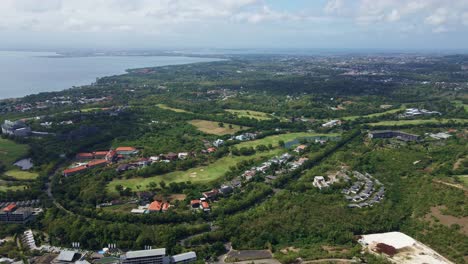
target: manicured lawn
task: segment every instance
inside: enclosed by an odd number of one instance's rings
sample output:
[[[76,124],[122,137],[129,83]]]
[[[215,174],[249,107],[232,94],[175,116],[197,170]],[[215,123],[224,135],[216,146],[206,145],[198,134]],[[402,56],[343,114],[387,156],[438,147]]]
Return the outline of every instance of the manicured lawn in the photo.
[[[171,107],[164,104],[159,104],[155,105],[162,109],[169,110],[180,113],[191,113],[191,112],[181,109]]]
[[[276,135],[270,136],[260,139],[252,141],[243,142],[239,144],[236,145],[237,148],[246,147],[254,147],[254,148],[259,145],[267,145],[271,144],[275,147],[277,147],[280,140],[284,141],[285,143],[296,139],[301,138],[319,136],[326,136],[333,137],[340,136],[340,134],[336,133],[325,134],[313,133],[303,132],[300,132],[296,133],[292,133]]]
[[[361,117],[365,118],[369,118],[381,116],[383,115],[395,113],[403,110],[407,107],[404,106],[401,106],[400,108],[388,110],[388,111],[371,114],[367,115],[359,116],[350,116],[339,118],[345,120],[349,120],[351,121]]]
[[[259,120],[267,120],[272,119],[271,115],[267,113],[263,112],[248,110],[241,110],[229,109],[224,110],[235,115],[236,115],[240,118],[244,117],[251,118]]]
[[[239,125],[224,123],[224,126],[222,127],[219,126],[219,122],[216,122],[204,120],[193,120],[189,121],[189,123],[195,126],[199,130],[205,133],[210,134],[220,135],[233,134],[244,129],[246,129],[249,127],[243,127],[242,129]],[[233,128],[228,127],[231,125],[232,127]]]
[[[440,119],[442,120],[434,119],[426,119],[424,120],[398,120],[384,121],[373,123],[369,123],[369,125],[374,126],[393,126],[406,125],[410,125],[427,124],[432,123],[436,124],[445,123],[452,121],[460,123],[468,123],[468,119]]]
[[[33,180],[37,178],[39,174],[32,172],[17,170],[10,170],[4,173],[7,176],[12,177],[18,180]]]
[[[0,185],[0,192],[5,192],[9,190],[12,191],[20,190],[24,190],[27,186],[23,185],[12,186],[8,186]]]
[[[29,147],[28,145],[22,144],[18,144],[11,140],[0,138],[0,161],[9,168],[13,168],[13,163],[22,157],[23,157],[28,153]]]
[[[146,190],[149,183],[154,182],[158,183],[162,181],[166,182],[166,184],[173,182],[183,182],[190,181],[193,183],[198,183],[209,182],[223,176],[228,171],[230,166],[233,166],[242,161],[257,158],[266,157],[264,158],[272,157],[285,151],[279,148],[266,152],[258,152],[254,155],[250,156],[229,156],[219,159],[213,163],[206,166],[202,166],[183,171],[177,171],[162,175],[146,178],[118,179],[112,181],[108,184],[107,188],[110,193],[115,193],[115,186],[120,185],[126,187],[130,187],[133,191],[140,190]],[[140,189],[135,188],[137,185],[141,186]]]
[[[103,108],[83,108],[85,109],[80,109],[80,111],[84,113],[96,111],[99,111]]]

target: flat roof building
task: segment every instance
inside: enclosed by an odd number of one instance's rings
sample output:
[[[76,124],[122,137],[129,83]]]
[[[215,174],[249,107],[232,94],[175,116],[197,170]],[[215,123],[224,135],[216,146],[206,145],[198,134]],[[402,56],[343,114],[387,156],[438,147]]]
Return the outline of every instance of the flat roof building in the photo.
[[[178,263],[184,263],[182,264],[192,263],[196,261],[197,257],[195,252],[191,251],[190,252],[182,253],[171,257],[171,263],[175,264]]]
[[[161,248],[159,249],[142,250],[136,251],[130,251],[125,254],[126,255],[121,256],[121,263],[124,264],[163,264],[166,253],[166,249],[165,248]]]

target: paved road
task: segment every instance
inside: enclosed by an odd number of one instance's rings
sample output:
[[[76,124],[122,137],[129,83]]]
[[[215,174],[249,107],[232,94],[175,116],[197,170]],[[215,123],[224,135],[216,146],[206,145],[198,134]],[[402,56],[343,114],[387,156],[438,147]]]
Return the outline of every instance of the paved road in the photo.
[[[57,164],[55,169],[48,175],[48,180],[46,184],[46,192],[48,196],[52,201],[55,206],[61,210],[70,214],[74,215],[74,213],[65,208],[58,202],[57,202],[53,196],[52,187],[52,181],[54,176],[61,168],[61,163],[60,163],[58,164]]]

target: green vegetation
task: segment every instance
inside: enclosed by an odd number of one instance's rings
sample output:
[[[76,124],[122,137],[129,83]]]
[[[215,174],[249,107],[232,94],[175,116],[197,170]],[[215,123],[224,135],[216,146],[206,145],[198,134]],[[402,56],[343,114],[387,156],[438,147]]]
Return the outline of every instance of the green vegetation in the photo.
[[[406,107],[407,106],[403,105],[401,107],[394,109],[389,110],[384,112],[375,113],[361,116],[349,116],[341,117],[340,119],[346,120],[349,121],[355,120],[359,118],[370,118],[377,117],[389,114],[393,114],[401,111],[405,109]]]
[[[2,164],[8,168],[13,168],[13,163],[19,159],[23,157],[28,153],[29,149],[28,145],[23,144],[19,144],[13,141],[8,139],[0,138],[0,165],[3,165]]]
[[[248,127],[245,127],[237,125],[226,123],[209,121],[207,120],[192,120],[188,122],[193,125],[198,129],[203,132],[208,134],[221,135],[233,134],[240,131],[244,129],[248,129]]]
[[[373,123],[369,123],[370,126],[397,126],[412,125],[433,124],[440,124],[457,123],[461,123],[465,124],[468,123],[468,119],[437,119],[431,118],[433,119],[424,119],[406,120],[384,121],[377,122]]]
[[[281,153],[280,148],[266,152],[257,152],[256,154],[249,156],[230,156],[222,158],[211,164],[194,168],[184,171],[176,171],[163,175],[145,178],[119,179],[111,181],[107,187],[107,191],[111,192],[115,192],[115,186],[121,185],[125,188],[130,188],[133,190],[145,190],[150,189],[148,185],[152,182],[159,183],[163,181],[166,183],[177,182],[185,182],[189,181],[193,183],[200,183],[209,182],[220,178],[224,176],[224,174],[228,172],[231,166],[236,166],[239,162],[254,159],[262,159],[272,157]]]
[[[9,170],[4,173],[6,176],[14,178],[17,180],[32,180],[36,179],[39,176],[38,173],[26,171],[16,170]]]
[[[466,186],[464,187],[468,187],[468,175],[460,175],[458,176],[457,176],[460,181]]]
[[[7,186],[3,185],[0,185],[0,192],[13,191],[19,191],[24,190],[28,187],[27,186],[23,185],[11,185]]]
[[[156,106],[162,109],[173,111],[179,113],[189,113],[191,112],[182,109],[176,108],[171,107],[165,104],[157,104]]]
[[[251,147],[255,148],[260,145],[270,145],[270,144],[274,147],[278,147],[281,140],[286,143],[293,140],[298,139],[302,139],[310,137],[336,137],[341,135],[338,133],[331,133],[327,134],[323,133],[303,132],[298,132],[296,133],[289,133],[270,136],[261,139],[250,141],[243,142],[237,145],[238,148],[247,147]]]
[[[240,110],[230,109],[226,109],[227,112],[234,114],[239,117],[242,118],[242,117],[251,118],[259,120],[268,120],[272,119],[271,115],[270,114],[258,111],[246,110]]]

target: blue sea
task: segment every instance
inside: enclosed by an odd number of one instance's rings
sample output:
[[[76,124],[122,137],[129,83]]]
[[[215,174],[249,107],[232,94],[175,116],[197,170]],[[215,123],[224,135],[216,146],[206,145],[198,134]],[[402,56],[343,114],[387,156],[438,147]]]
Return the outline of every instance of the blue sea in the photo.
[[[175,65],[202,62],[214,61],[218,59],[174,56],[103,56],[81,57],[67,57],[59,56],[55,53],[41,52],[5,51],[0,51],[0,99],[21,97],[26,95],[51,91],[58,91],[70,88],[74,86],[86,85],[96,81],[96,77],[101,77],[121,74],[125,73],[125,69],[156,66]]]

